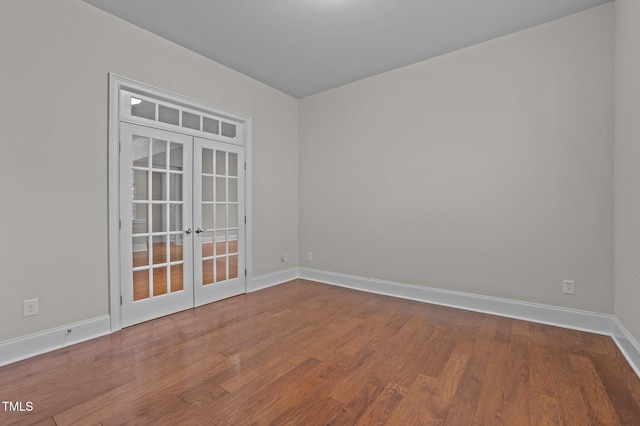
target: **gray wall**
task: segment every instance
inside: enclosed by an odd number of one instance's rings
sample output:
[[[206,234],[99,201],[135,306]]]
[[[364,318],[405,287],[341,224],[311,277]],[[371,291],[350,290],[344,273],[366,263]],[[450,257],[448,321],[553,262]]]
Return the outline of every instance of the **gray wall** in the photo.
[[[634,337],[636,342],[640,342],[640,201],[639,195],[640,177],[640,4],[637,0],[616,0],[616,68],[615,79],[616,83],[615,156],[615,208],[616,240],[615,253],[616,257],[615,278],[615,314]]]
[[[297,100],[258,82],[120,20],[78,0],[2,0],[0,4],[0,177],[0,272],[0,341],[108,314],[107,199],[107,74],[111,72],[253,117],[253,248],[253,275],[261,275],[297,264],[298,238]],[[22,300],[40,298],[40,316],[22,318]],[[279,253],[289,253],[289,263],[284,265],[279,262]]]
[[[314,261],[301,260],[301,266],[341,273],[606,313],[613,313],[613,90],[614,4],[610,3],[560,20],[302,99],[300,103],[300,259],[312,250]],[[561,295],[562,279],[576,280],[576,296]]]

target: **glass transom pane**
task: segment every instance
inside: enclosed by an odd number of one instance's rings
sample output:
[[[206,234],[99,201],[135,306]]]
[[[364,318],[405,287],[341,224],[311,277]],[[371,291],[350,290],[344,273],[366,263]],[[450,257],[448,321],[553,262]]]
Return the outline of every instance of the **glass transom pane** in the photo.
[[[156,104],[151,102],[133,97],[131,97],[131,115],[148,119],[155,120],[156,116]]]
[[[222,122],[221,128],[221,132],[223,136],[234,138],[236,137],[236,126],[233,124]]]
[[[196,130],[200,130],[200,117],[201,116],[184,111],[182,113],[182,126],[188,128]]]
[[[207,117],[203,117],[203,130],[206,132],[214,134],[219,134],[219,121]]]
[[[175,125],[179,125],[179,110],[161,105],[159,105],[158,117],[159,121],[170,124]]]

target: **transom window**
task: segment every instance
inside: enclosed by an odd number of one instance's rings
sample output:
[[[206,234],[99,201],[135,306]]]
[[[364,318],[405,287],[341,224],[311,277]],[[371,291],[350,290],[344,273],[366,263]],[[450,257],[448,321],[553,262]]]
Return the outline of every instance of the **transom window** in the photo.
[[[240,134],[241,128],[237,123],[223,119],[219,116],[196,110],[142,95],[122,90],[121,95],[121,111],[124,119],[128,118],[132,121],[142,123],[151,121],[156,125],[161,124],[164,128],[179,127],[183,133],[200,134],[209,136],[214,135],[219,139],[228,141],[232,143],[238,143],[243,140]]]

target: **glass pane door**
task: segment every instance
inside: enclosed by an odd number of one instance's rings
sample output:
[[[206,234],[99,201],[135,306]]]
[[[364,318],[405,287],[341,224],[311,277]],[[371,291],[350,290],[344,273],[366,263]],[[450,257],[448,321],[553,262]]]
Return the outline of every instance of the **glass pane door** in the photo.
[[[241,147],[199,138],[195,138],[194,147],[194,223],[196,227],[194,239],[195,248],[194,255],[195,301],[196,306],[218,300],[245,292],[244,257],[244,153]]]
[[[120,189],[121,240],[122,324],[125,326],[189,308],[193,306],[192,264],[193,256],[191,221],[192,215],[192,161],[193,137],[126,123],[121,123],[121,136]]]

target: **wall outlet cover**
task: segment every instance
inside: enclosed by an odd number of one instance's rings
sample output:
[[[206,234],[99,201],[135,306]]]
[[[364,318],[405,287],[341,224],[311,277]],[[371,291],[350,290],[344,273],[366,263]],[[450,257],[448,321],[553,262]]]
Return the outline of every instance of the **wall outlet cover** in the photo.
[[[562,284],[562,288],[563,294],[575,295],[575,282],[573,281],[567,280],[563,280]]]
[[[23,303],[23,317],[37,315],[39,312],[39,299],[30,299],[28,300],[24,300]]]

